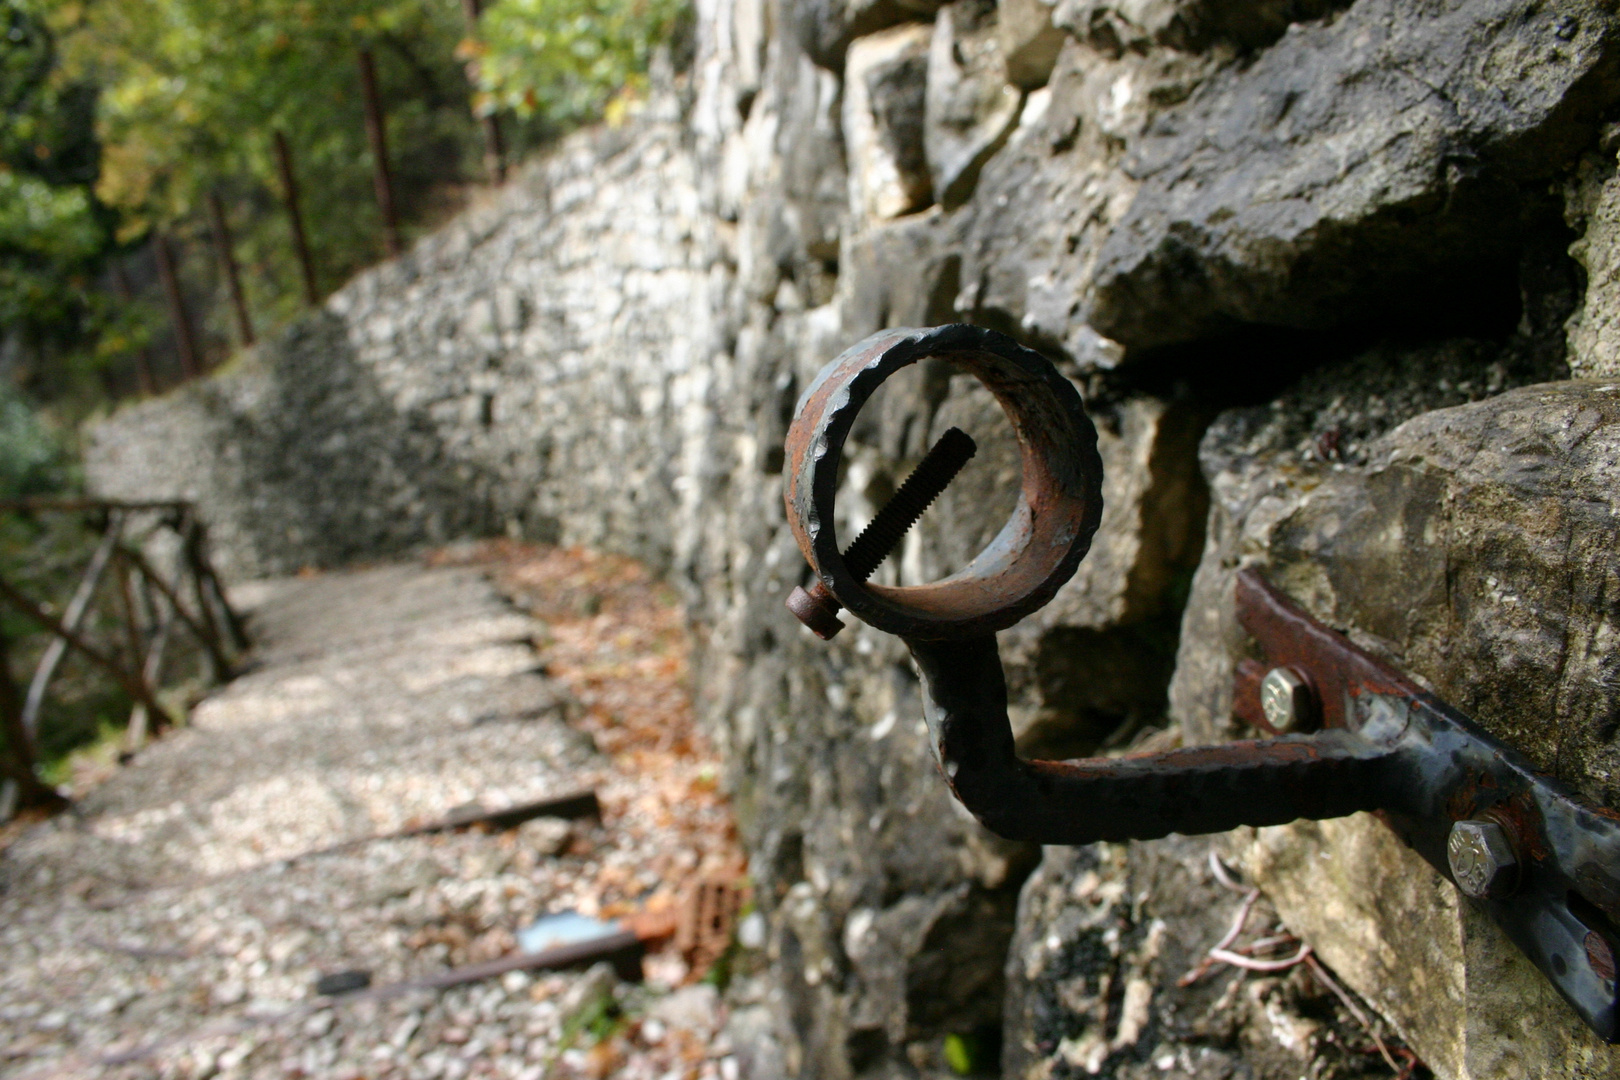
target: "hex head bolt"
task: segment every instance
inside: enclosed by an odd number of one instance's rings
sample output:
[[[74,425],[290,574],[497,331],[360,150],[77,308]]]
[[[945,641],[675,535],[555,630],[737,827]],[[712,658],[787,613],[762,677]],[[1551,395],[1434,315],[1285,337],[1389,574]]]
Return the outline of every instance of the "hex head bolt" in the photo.
[[[975,440],[954,426],[946,431],[883,507],[842,554],[849,571],[857,581],[865,582],[977,451]],[[830,641],[845,625],[836,615],[841,605],[819,579],[808,589],[795,586],[785,603],[791,612],[821,639]]]
[[[1279,735],[1311,730],[1316,725],[1317,711],[1314,691],[1306,679],[1294,669],[1287,667],[1275,667],[1267,673],[1261,683],[1260,694],[1262,710],[1268,723]]]
[[[1506,831],[1497,822],[1481,819],[1457,821],[1453,826],[1447,844],[1448,861],[1454,880],[1461,891],[1476,899],[1500,899],[1512,893],[1518,882],[1519,864]]]

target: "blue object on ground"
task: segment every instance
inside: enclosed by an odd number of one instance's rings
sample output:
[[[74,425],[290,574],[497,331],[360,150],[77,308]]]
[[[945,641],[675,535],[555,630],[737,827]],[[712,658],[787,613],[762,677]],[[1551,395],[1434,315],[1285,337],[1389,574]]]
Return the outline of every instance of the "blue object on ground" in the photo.
[[[583,915],[575,911],[569,910],[544,915],[517,933],[518,946],[525,952],[536,953],[560,946],[585,942],[613,935],[625,929],[618,921],[606,921]]]

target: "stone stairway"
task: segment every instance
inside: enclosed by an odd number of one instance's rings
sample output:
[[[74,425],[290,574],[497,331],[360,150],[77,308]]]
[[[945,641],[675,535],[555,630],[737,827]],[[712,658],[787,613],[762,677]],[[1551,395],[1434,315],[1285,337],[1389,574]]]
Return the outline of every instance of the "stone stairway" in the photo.
[[[677,958],[654,959],[646,988],[616,988],[607,972],[525,975],[345,1007],[314,996],[319,975],[363,969],[376,985],[417,978],[512,951],[515,931],[548,910],[612,913],[650,895],[669,899],[647,847],[688,848],[687,868],[713,859],[691,818],[659,835],[637,806],[646,785],[595,746],[585,704],[540,666],[548,625],[512,606],[486,567],[401,565],[247,585],[235,597],[249,612],[257,644],[251,669],[195,708],[190,725],[149,748],[64,815],[33,828],[0,852],[0,1075],[329,1076],[564,1076],[591,1071],[606,1052],[621,1075],[663,1075],[673,1054],[718,1077],[725,1062],[718,997],[707,986],[669,992],[684,976]],[[362,842],[334,852],[306,853],[439,819],[470,804],[505,807],[586,788],[599,791],[605,822],[541,819],[505,832],[464,831]],[[603,1007],[629,1018],[595,1050],[577,1031],[577,1017]],[[716,795],[698,810],[713,822],[729,815]],[[648,1025],[660,1009],[686,1019]]]

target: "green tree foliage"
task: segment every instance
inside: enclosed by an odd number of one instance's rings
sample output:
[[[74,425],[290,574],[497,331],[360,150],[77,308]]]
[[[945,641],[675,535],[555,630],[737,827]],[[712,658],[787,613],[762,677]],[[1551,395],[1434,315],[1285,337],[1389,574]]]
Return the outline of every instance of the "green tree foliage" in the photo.
[[[379,254],[380,223],[373,195],[357,63],[358,50],[368,47],[376,58],[397,192],[407,220],[430,216],[436,189],[462,179],[478,158],[466,76],[453,51],[465,32],[461,11],[451,0],[93,0],[57,5],[68,74],[100,85],[99,133],[105,149],[98,194],[121,213],[121,237],[134,238],[154,224],[180,223],[202,237],[200,207],[208,189],[222,190],[232,208],[248,285],[256,307],[284,317],[298,308],[300,291],[279,203],[281,189],[272,142],[274,131],[283,131],[294,153],[306,223],[322,285],[329,289]]]
[[[283,132],[293,152],[304,218],[321,290],[331,290],[383,251],[357,61],[362,48],[374,57],[386,119],[396,199],[407,233],[431,227],[457,204],[460,185],[483,178],[482,137],[472,112],[514,110],[521,123],[507,123],[507,146],[516,152],[614,108],[639,92],[652,51],[681,24],[686,0],[499,0],[470,39],[461,0],[0,0],[0,369],[26,343],[32,396],[59,400],[70,386],[95,385],[97,371],[121,365],[128,386],[136,351],[171,332],[148,265],[129,259],[157,227],[176,238],[192,312],[216,358],[232,335],[204,208],[209,191],[222,196],[253,315],[261,330],[296,313],[304,303],[274,149],[274,132]],[[142,302],[125,301],[114,288],[113,261],[132,271]],[[159,366],[174,368],[162,349]]]
[[[13,389],[0,384],[0,498],[11,498],[55,492],[68,487],[72,478],[72,469],[65,441],[39,413]]]
[[[98,172],[98,150],[93,130],[96,90],[86,82],[56,78],[58,46],[42,12],[31,0],[0,0],[0,350],[6,354],[7,366],[38,380],[47,375],[58,390],[84,375],[94,356],[83,348],[108,316],[108,307],[90,290],[90,279],[108,242],[110,214],[96,202],[91,186]],[[63,361],[48,374],[28,360],[45,353]]]
[[[689,12],[686,0],[501,0],[480,19],[480,39],[464,52],[478,61],[479,108],[510,108],[521,116],[537,116],[559,127],[596,119],[611,100],[640,92],[654,49],[677,34]]]

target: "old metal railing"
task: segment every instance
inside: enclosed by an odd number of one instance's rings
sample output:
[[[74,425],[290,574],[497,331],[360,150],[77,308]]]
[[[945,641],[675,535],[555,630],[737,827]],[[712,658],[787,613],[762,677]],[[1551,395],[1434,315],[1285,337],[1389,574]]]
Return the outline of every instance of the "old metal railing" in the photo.
[[[77,654],[133,700],[126,738],[128,750],[138,749],[150,736],[179,722],[171,709],[159,699],[181,636],[190,637],[211,682],[228,680],[249,644],[243,623],[230,604],[209,559],[205,527],[190,503],[179,501],[132,502],[85,498],[35,498],[0,501],[0,515],[19,522],[73,519],[85,531],[77,539],[93,541],[71,592],[60,604],[29,595],[48,587],[40,581],[24,582],[22,568],[15,565],[0,568],[0,605],[24,617],[49,638],[24,689],[11,667],[17,646],[0,623],[0,821],[20,806],[60,806],[63,798],[39,777],[39,737],[52,684],[68,654]],[[44,532],[61,543],[62,533]]]

